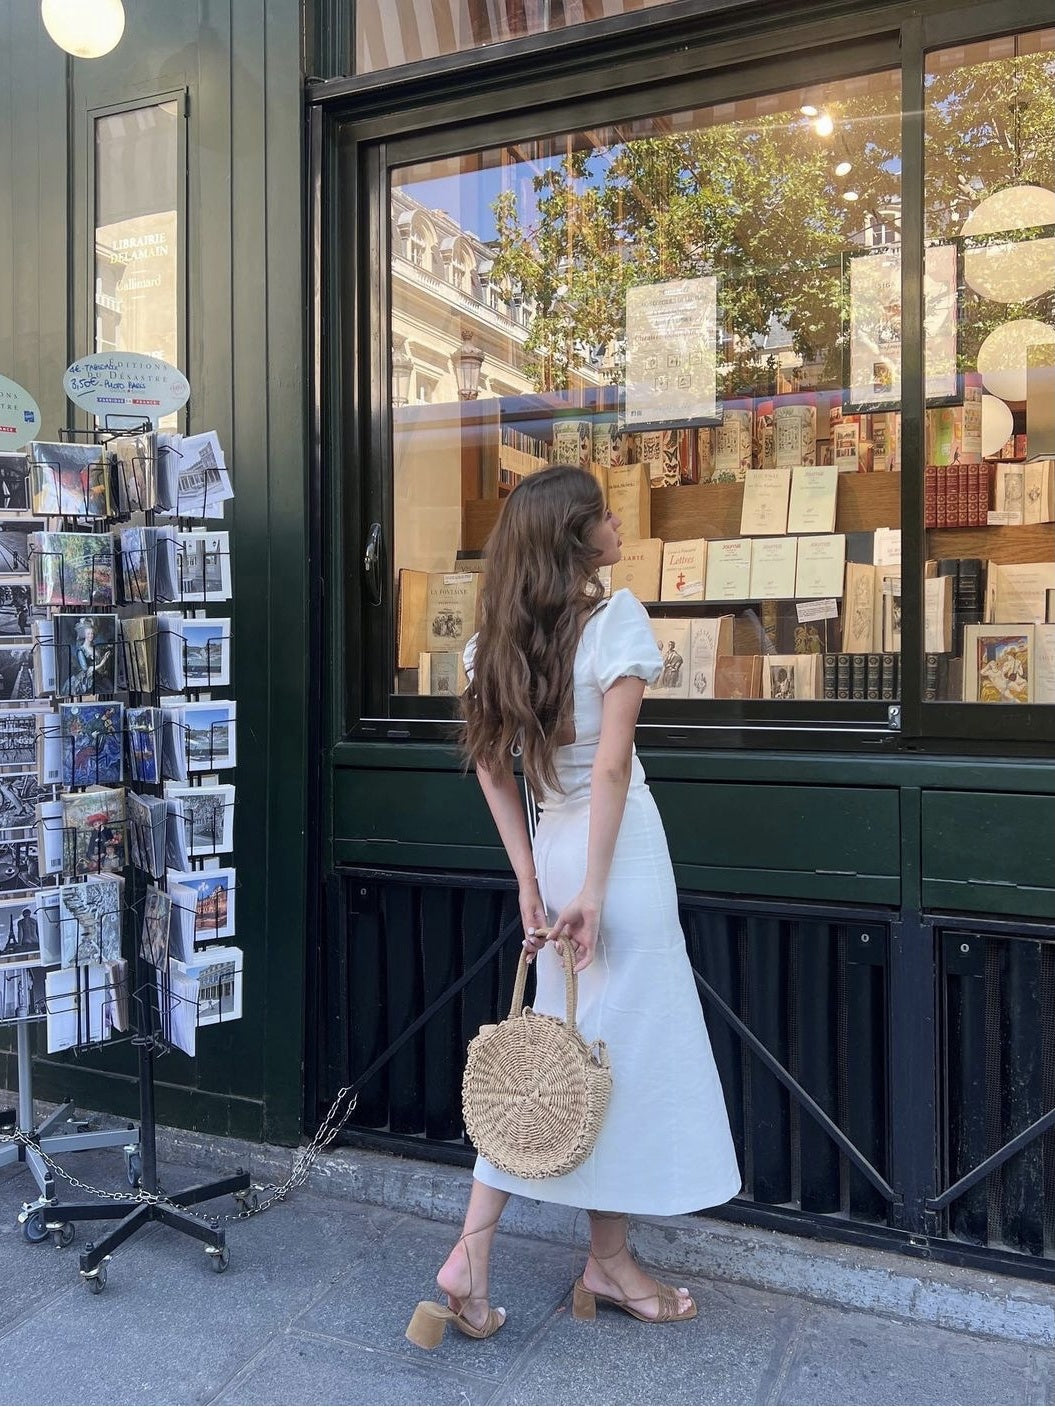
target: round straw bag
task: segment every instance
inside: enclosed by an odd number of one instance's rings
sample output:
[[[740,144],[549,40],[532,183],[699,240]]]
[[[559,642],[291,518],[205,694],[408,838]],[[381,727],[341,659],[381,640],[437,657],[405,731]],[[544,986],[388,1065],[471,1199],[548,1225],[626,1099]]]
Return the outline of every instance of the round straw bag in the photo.
[[[557,1177],[578,1167],[592,1151],[603,1121],[611,1089],[611,1074],[605,1042],[588,1046],[576,1028],[577,979],[570,940],[560,939],[566,984],[566,1020],[522,1008],[527,972],[526,954],[521,952],[509,1017],[496,1025],[485,1025],[470,1043],[462,1088],[464,1125],[476,1149],[498,1169],[524,1179]]]

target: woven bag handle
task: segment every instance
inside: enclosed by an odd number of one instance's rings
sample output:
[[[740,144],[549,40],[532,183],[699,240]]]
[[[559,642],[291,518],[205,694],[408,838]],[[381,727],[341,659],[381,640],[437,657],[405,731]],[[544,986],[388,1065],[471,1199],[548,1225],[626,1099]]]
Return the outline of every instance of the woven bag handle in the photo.
[[[565,975],[566,997],[566,1025],[570,1031],[576,1031],[577,985],[577,976],[574,970],[574,954],[570,939],[564,936],[557,940],[561,952]],[[526,951],[521,950],[510,1009],[510,1018],[517,1016],[522,1012],[527,977],[528,965]],[[537,929],[536,934],[548,934],[551,930]]]

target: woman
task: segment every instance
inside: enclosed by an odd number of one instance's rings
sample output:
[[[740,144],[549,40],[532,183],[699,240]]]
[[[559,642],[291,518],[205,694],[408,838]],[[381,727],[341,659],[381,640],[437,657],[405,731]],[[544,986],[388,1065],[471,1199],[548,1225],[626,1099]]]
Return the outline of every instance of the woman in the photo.
[[[500,1329],[506,1314],[489,1304],[489,1256],[497,1223],[510,1193],[590,1209],[590,1252],[572,1299],[576,1318],[593,1318],[598,1299],[650,1323],[689,1319],[697,1312],[689,1293],[659,1283],[638,1266],[627,1245],[628,1214],[673,1215],[723,1203],[741,1186],[724,1103],[680,928],[674,879],[662,825],[633,745],[644,686],[660,677],[664,664],[642,605],[625,589],[604,603],[596,570],[620,560],[619,519],[605,507],[597,482],[580,468],[556,466],[525,479],[507,501],[489,544],[481,629],[466,648],[465,746],[516,875],[528,958],[538,957],[536,1011],[564,1016],[564,984],[557,935],[571,938],[579,980],[578,1023],[585,1041],[606,1040],[613,1074],[611,1101],[594,1152],[573,1172],[547,1180],[518,1180],[478,1158],[463,1232],[436,1278],[447,1304],[420,1304],[407,1335],[427,1348],[437,1343],[448,1320],[470,1337],[487,1337]],[[511,765],[518,755],[543,812],[532,846]]]

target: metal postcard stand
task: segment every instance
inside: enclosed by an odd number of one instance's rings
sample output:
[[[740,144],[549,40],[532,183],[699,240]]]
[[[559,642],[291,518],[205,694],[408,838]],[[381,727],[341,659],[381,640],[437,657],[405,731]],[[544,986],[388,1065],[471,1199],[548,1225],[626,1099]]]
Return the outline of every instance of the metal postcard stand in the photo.
[[[125,879],[124,944],[131,944],[128,1014],[132,1043],[136,1048],[140,1121],[138,1136],[119,1131],[57,1135],[50,1132],[71,1107],[66,1105],[32,1133],[33,1148],[20,1141],[0,1148],[0,1165],[24,1158],[41,1185],[40,1201],[25,1206],[19,1218],[28,1240],[37,1241],[52,1236],[58,1246],[72,1243],[76,1221],[111,1221],[116,1223],[104,1236],[86,1244],[80,1256],[80,1273],[91,1292],[100,1293],[106,1284],[107,1262],[114,1251],[143,1227],[157,1221],[201,1242],[215,1271],[225,1270],[230,1259],[221,1218],[202,1216],[189,1208],[230,1193],[243,1205],[248,1200],[249,1174],[245,1170],[177,1192],[163,1191],[158,1181],[154,1089],[154,1059],[172,1047],[158,995],[167,987],[167,978],[142,955],[137,919],[148,888],[145,875],[128,866]],[[54,1174],[36,1147],[57,1161],[61,1152],[124,1144],[127,1180],[136,1191],[103,1194],[76,1179],[72,1184],[95,1194],[81,1203],[60,1201],[56,1195]],[[25,1021],[19,1024],[19,1129],[24,1133],[32,1129],[29,1037]],[[108,422],[104,431],[66,433],[66,440],[86,432],[90,443],[104,444],[117,434],[147,434],[153,429],[149,423],[115,431]],[[149,692],[131,687],[142,682],[128,665],[129,697],[135,696],[138,704],[158,706],[160,695],[156,669],[153,689]],[[142,484],[124,485],[124,497],[142,500]],[[160,769],[156,785],[139,784],[143,793],[163,794]],[[116,551],[112,568],[115,602],[121,566]],[[146,523],[153,525],[153,511],[144,509]],[[137,891],[138,901],[127,902],[132,891]],[[90,1031],[82,1046],[93,1044]]]

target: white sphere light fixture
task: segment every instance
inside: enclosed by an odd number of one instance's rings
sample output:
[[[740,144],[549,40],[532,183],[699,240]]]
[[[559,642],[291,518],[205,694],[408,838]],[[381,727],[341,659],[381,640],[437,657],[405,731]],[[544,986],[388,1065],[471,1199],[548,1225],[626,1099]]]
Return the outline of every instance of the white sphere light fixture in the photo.
[[[115,48],[122,36],[125,24],[125,16],[122,0],[41,0],[41,15],[46,30],[57,46],[75,57],[84,58],[101,57]]]
[[[998,326],[983,342],[978,352],[977,367],[983,378],[985,389],[994,396],[1008,402],[1022,402],[1026,399],[1028,348],[1042,344],[1055,343],[1055,327],[1032,319],[1016,319]]]
[[[1013,414],[1005,402],[994,396],[983,393],[981,406],[982,440],[982,454],[986,459],[996,456],[1011,437],[1014,426]]]
[[[1008,303],[1027,301],[1055,288],[1055,238],[990,243],[982,247],[964,250],[964,278],[970,288],[990,301]],[[985,236],[1055,225],[1055,192],[1035,185],[1019,185],[999,191],[980,202],[962,223],[961,230],[965,236]]]

